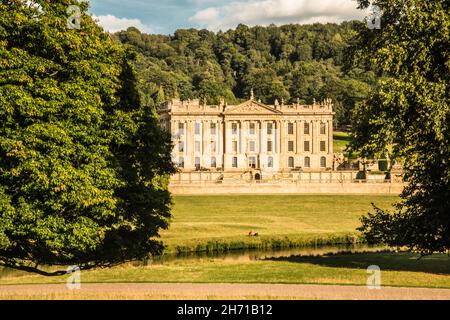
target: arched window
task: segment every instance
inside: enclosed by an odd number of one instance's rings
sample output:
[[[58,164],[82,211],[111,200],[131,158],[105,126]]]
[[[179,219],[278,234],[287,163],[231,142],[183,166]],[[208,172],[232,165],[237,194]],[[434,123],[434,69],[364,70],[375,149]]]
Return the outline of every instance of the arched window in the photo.
[[[289,168],[294,168],[294,159],[293,157],[289,157],[288,160],[288,164]]]
[[[327,162],[326,157],[321,157],[320,162],[321,169],[322,168],[326,168],[327,164]]]
[[[311,164],[310,157],[305,157],[304,166],[306,168],[310,168],[311,166]]]
[[[184,168],[184,158],[182,157],[180,157],[178,163],[178,167],[180,168]]]
[[[211,166],[212,168],[216,168],[217,166],[216,157],[212,157],[211,160]]]
[[[273,168],[274,164],[273,157],[268,157],[268,166],[269,168]]]

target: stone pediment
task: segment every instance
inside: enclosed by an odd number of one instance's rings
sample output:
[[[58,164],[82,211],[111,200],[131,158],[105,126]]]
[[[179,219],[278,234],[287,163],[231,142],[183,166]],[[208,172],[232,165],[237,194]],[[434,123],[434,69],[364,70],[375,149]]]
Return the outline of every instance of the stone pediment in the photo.
[[[281,112],[271,107],[255,101],[253,100],[249,100],[239,105],[228,108],[224,113],[227,114],[280,114]]]

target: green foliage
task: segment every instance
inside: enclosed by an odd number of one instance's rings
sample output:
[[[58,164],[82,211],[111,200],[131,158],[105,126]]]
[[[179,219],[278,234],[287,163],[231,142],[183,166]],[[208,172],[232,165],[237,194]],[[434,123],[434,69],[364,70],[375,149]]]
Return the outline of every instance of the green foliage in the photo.
[[[343,65],[345,52],[361,23],[355,22],[345,22],[341,24],[287,25],[279,27],[273,25],[266,27],[257,26],[251,28],[240,24],[236,29],[225,32],[214,33],[206,30],[177,30],[173,36],[151,35],[141,33],[135,27],[113,35],[117,40],[134,48],[139,54],[138,74],[144,90],[147,96],[154,96],[162,85],[167,99],[177,97],[183,100],[198,98],[209,103],[217,104],[223,98],[229,105],[249,98],[251,89],[254,89],[256,98],[265,103],[273,104],[275,100],[291,103],[312,103],[314,99],[319,101],[331,97],[335,103],[337,125],[350,124],[351,113],[356,104],[366,98],[376,78],[373,73],[366,73],[360,69],[346,68],[345,73],[340,69]]]
[[[308,236],[296,238],[293,239],[288,237],[281,238],[273,237],[258,237],[254,239],[242,241],[227,241],[221,240],[204,242],[200,242],[195,245],[176,246],[175,251],[176,255],[191,253],[223,253],[241,250],[262,250],[266,251],[284,249],[290,249],[306,247],[328,246],[335,245],[353,245],[358,243],[362,243],[362,239],[359,238],[355,231],[354,233],[338,233],[314,236]]]
[[[165,176],[173,172],[170,156],[171,147],[170,138],[160,130],[154,110],[151,106],[144,106],[133,66],[130,61],[132,55],[113,43],[107,34],[86,14],[87,4],[68,0],[34,1],[42,6],[42,12],[27,6],[23,1],[11,0],[0,3],[0,263],[37,272],[40,264],[62,265],[76,264],[84,268],[100,265],[108,265],[161,252],[162,244],[154,239],[160,228],[167,228],[171,202]],[[82,10],[81,30],[66,28],[67,6],[76,3]]]
[[[353,149],[360,150],[362,156],[381,156],[389,153],[392,158],[402,162],[408,184],[403,193],[401,202],[397,206],[395,212],[387,212],[376,208],[376,212],[363,219],[363,225],[361,229],[372,242],[382,242],[396,246],[407,246],[424,254],[448,251],[450,247],[450,113],[448,85],[450,72],[449,19],[449,2],[444,0],[429,1],[409,0],[380,0],[376,2],[382,10],[382,28],[378,30],[363,29],[355,43],[354,62],[384,75],[369,99],[355,110]],[[367,5],[366,1],[360,1],[362,8]]]

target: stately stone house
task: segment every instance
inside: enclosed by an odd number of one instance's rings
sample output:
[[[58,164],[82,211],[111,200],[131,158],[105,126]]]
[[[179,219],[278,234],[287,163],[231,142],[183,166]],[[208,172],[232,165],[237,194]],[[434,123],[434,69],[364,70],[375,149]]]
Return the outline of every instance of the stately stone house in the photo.
[[[162,107],[159,111],[161,125],[172,134],[173,144],[173,159],[181,172],[207,171],[240,172],[251,171],[258,175],[280,172],[311,171],[325,171],[333,168],[333,116],[332,103],[330,99],[311,105],[292,104],[288,105],[276,101],[274,105],[267,105],[255,100],[252,93],[251,99],[238,105],[227,105],[223,103],[216,105],[205,105],[196,100],[187,101],[173,100]]]

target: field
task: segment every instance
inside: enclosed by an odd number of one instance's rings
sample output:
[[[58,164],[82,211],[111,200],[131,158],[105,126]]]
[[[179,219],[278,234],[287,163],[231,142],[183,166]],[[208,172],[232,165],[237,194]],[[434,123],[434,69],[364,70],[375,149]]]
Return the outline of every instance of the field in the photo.
[[[183,297],[182,283],[223,284],[210,287],[217,291],[226,283],[247,284],[340,285],[344,289],[352,285],[365,286],[367,282],[367,266],[378,265],[382,272],[382,285],[396,287],[450,288],[450,258],[445,255],[436,255],[418,260],[418,256],[410,253],[371,249],[361,252],[345,252],[324,248],[322,252],[309,253],[307,248],[304,254],[277,257],[268,253],[256,258],[251,251],[240,255],[178,259],[146,263],[131,263],[109,269],[99,269],[82,272],[81,280],[84,285],[91,284],[91,291],[75,296],[82,299],[101,298],[147,298],[158,299]],[[278,244],[288,243],[300,245],[313,244],[320,239],[331,244],[346,238],[341,235],[356,234],[355,228],[359,225],[359,217],[371,210],[371,201],[384,208],[389,208],[398,197],[377,195],[358,196],[346,195],[274,195],[268,196],[243,195],[239,196],[175,196],[174,216],[170,230],[163,232],[162,239],[168,246],[168,251],[213,250],[208,244],[222,243],[222,247],[232,248],[235,243],[247,248],[266,242],[275,243],[273,239],[281,239]],[[26,295],[7,291],[11,286],[29,284],[65,284],[68,276],[46,277],[14,271],[0,271],[0,298],[73,298],[73,293],[48,293],[42,286],[35,287]],[[290,296],[279,287],[279,296],[275,292],[265,291],[260,295],[252,295],[251,285],[246,298],[298,298],[307,297],[308,290],[300,287]],[[236,297],[240,292],[231,292],[227,295],[215,295],[207,291],[186,293],[189,298],[211,298]],[[116,284],[100,295],[92,293],[96,284]],[[149,293],[152,282],[168,286],[164,292]],[[247,235],[250,230],[260,233],[259,237],[252,238]],[[142,287],[133,284],[149,284]],[[173,293],[167,288],[175,288]],[[355,290],[348,288],[349,294]],[[355,297],[362,293],[355,292]],[[325,288],[319,291],[327,292]]]
[[[162,239],[168,247],[168,252],[203,251],[228,248],[234,249],[253,248],[293,247],[311,244],[333,244],[351,241],[351,236],[356,234],[360,216],[370,211],[372,201],[382,208],[389,208],[398,198],[394,196],[372,195],[269,195],[229,195],[225,196],[178,196],[174,197],[173,220],[169,230],[162,233]],[[250,231],[258,233],[260,237],[248,237]]]

